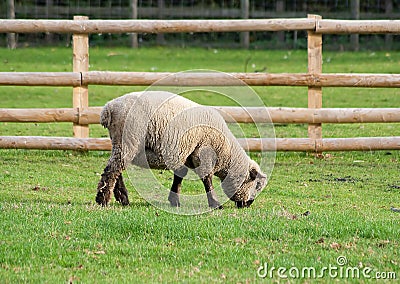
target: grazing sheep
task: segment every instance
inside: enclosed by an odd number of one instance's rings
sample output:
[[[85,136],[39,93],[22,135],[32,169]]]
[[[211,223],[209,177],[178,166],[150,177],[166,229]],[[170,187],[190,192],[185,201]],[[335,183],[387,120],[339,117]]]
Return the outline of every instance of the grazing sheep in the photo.
[[[211,208],[223,208],[218,201],[212,182],[213,174],[220,178],[223,191],[239,207],[246,207],[250,206],[256,195],[266,184],[266,175],[261,172],[259,165],[248,157],[228,128],[224,120],[217,110],[210,107],[202,106],[180,96],[168,92],[154,91],[127,94],[108,102],[102,110],[100,122],[109,132],[112,143],[112,154],[98,184],[96,202],[101,205],[106,206],[110,199],[112,190],[117,201],[124,205],[129,205],[128,194],[121,173],[126,167],[130,163],[146,168],[169,169],[174,171],[174,179],[168,199],[172,206],[180,206],[179,197],[182,181],[190,167],[201,178],[207,195],[208,203]]]

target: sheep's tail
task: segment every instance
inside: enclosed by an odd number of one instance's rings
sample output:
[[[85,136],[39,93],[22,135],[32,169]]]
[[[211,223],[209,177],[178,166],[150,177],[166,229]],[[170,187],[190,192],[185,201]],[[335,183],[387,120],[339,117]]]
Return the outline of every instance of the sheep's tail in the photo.
[[[112,108],[109,107],[109,104],[107,104],[103,109],[100,116],[100,123],[104,128],[108,128],[111,122],[112,116]]]

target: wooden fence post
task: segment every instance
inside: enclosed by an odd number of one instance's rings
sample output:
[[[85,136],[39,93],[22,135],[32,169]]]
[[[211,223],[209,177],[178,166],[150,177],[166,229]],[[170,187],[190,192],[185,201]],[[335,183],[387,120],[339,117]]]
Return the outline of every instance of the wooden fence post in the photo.
[[[136,0],[131,0],[131,5],[132,19],[137,19],[138,17],[138,1]],[[131,47],[134,48],[138,48],[138,34],[136,33],[132,33],[131,36]]]
[[[164,18],[165,0],[157,0],[157,16],[159,20],[163,19]],[[156,41],[158,45],[163,45],[166,43],[165,38],[163,33],[157,33],[156,37]]]
[[[241,18],[244,19],[249,19],[249,0],[241,0],[240,4],[241,14]],[[248,49],[250,45],[250,33],[248,32],[241,32],[240,35],[241,46],[246,49]]]
[[[53,0],[46,0],[46,19],[50,19],[53,15],[52,16],[51,11],[53,7]],[[45,39],[48,44],[52,44],[54,38],[53,33],[51,33],[47,32],[45,35]]]
[[[352,0],[351,3],[351,16],[352,20],[359,20],[360,18],[360,0]],[[359,51],[359,34],[351,34],[350,37],[350,41],[352,50],[355,51]]]
[[[312,75],[320,75],[322,72],[322,34],[318,34],[313,31],[308,31],[308,72]],[[308,86],[308,108],[322,108],[322,87]],[[315,144],[315,149],[317,153],[318,151],[319,145],[322,138],[322,126],[319,122],[319,124],[309,124],[308,129],[308,135],[310,139],[314,140]],[[317,15],[308,15],[308,18],[313,18],[316,22],[322,18],[321,16]]]
[[[8,0],[7,3],[7,18],[10,19],[15,19],[15,5],[14,0]],[[8,33],[7,36],[7,45],[9,49],[15,49],[17,48],[17,44],[16,35],[15,33]]]
[[[385,0],[385,10],[386,18],[388,18],[388,20],[393,12],[393,0]],[[391,49],[392,47],[393,40],[393,36],[390,34],[385,34],[385,46],[387,49]]]
[[[89,68],[89,55],[88,34],[73,34],[73,72],[87,72]],[[89,105],[88,100],[88,86],[81,85],[73,88],[73,108],[77,109],[79,113],[87,109]],[[85,124],[83,125],[79,123],[80,119],[80,114],[78,123],[74,123],[73,128],[74,137],[79,138],[89,138],[89,125]],[[74,20],[88,20],[88,16],[74,16]]]
[[[279,1],[276,1],[276,11],[277,15],[281,14],[285,12],[285,1],[281,0],[277,0]],[[285,33],[284,31],[280,31],[276,33],[277,37],[278,45],[280,47],[284,47],[285,43]]]

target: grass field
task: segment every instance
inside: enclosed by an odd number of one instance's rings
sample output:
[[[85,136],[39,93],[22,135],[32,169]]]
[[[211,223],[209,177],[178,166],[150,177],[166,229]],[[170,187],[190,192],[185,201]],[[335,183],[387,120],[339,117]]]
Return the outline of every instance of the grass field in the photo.
[[[150,205],[138,195],[129,183],[131,206],[125,208],[113,202],[107,209],[96,206],[94,200],[98,179],[108,158],[109,152],[78,153],[67,151],[0,150],[0,283],[34,282],[55,283],[63,282],[84,283],[165,283],[188,282],[192,283],[219,282],[223,283],[270,282],[270,274],[275,281],[291,281],[294,275],[300,282],[319,277],[320,282],[343,280],[354,282],[367,282],[369,277],[400,278],[400,214],[389,209],[400,205],[399,151],[325,153],[322,158],[306,153],[277,153],[274,169],[269,184],[250,208],[239,210],[227,202],[224,210],[193,216],[183,216],[167,213]],[[90,70],[141,71],[181,71],[191,69],[211,69],[228,72],[249,72],[266,67],[268,72],[307,72],[307,55],[305,51],[262,51],[150,48],[135,50],[122,48],[104,49],[91,48]],[[31,48],[11,51],[0,49],[0,71],[72,71],[72,53],[71,49]],[[326,53],[324,57],[324,72],[398,73],[400,52]],[[29,87],[0,87],[0,107],[71,107],[71,88]],[[324,92],[324,107],[397,107],[400,103],[398,89],[326,88]],[[323,125],[323,137],[343,137],[400,135],[400,126],[396,124]],[[267,106],[307,106],[307,90],[303,88],[275,87],[261,88],[255,89]],[[72,136],[71,124],[30,124],[0,123],[0,135],[29,135]],[[101,106],[107,101],[128,91],[144,89],[137,87],[120,87],[90,86],[90,106]],[[276,137],[305,137],[308,129],[303,125],[276,125]],[[218,105],[222,103],[217,96],[192,96],[199,103]],[[97,124],[91,127],[91,137],[104,137],[108,134]],[[166,171],[156,173],[163,183],[171,183],[171,174]],[[317,274],[302,278],[301,272],[312,266]],[[278,267],[285,267],[279,271],[289,279],[279,278]],[[194,186],[190,184],[182,190],[195,191]],[[264,279],[257,275],[269,272]],[[344,265],[337,264],[345,259]]]

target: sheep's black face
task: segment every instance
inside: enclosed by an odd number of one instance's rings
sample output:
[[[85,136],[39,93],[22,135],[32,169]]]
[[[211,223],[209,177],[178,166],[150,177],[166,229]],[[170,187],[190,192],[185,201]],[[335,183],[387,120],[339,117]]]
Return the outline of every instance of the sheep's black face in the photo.
[[[267,180],[266,175],[262,173],[259,167],[253,160],[250,166],[248,175],[246,179],[241,186],[230,199],[234,201],[238,209],[239,208],[250,207],[258,193],[265,187]]]
[[[254,201],[256,197],[266,185],[267,181],[267,176],[261,170],[258,164],[251,159],[248,165],[248,171],[244,172],[240,169],[238,173],[233,173],[223,180],[221,184],[225,194],[229,197],[231,201],[235,202],[237,208],[250,207]]]

